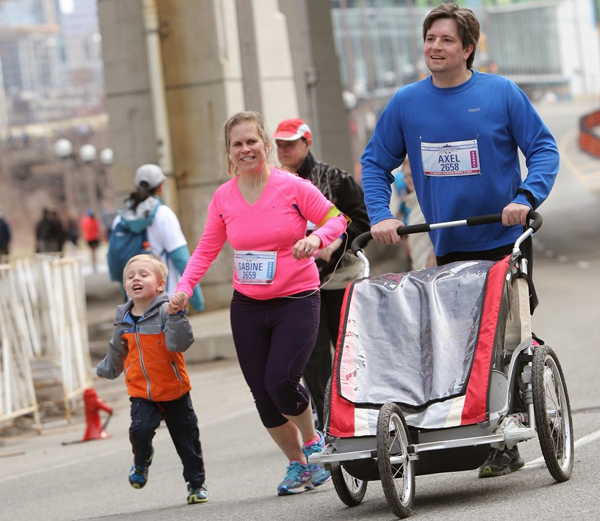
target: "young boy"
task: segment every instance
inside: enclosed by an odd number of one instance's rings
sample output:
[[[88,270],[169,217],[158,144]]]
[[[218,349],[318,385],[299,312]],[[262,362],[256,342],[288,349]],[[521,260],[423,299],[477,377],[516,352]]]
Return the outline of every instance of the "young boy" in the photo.
[[[134,455],[134,462],[129,475],[129,482],[133,488],[140,489],[145,486],[153,456],[152,440],[161,421],[165,419],[169,432],[184,467],[183,475],[188,485],[187,504],[207,502],[208,498],[197,417],[194,411],[189,393],[191,387],[182,352],[188,349],[194,340],[190,324],[185,314],[168,315],[166,310],[169,298],[164,291],[168,269],[162,261],[153,255],[144,254],[131,257],[124,270],[124,286],[129,299],[126,303],[117,307],[115,324],[116,330],[109,344],[107,356],[97,366],[97,376],[114,379],[124,372],[131,404],[131,415],[130,438]]]

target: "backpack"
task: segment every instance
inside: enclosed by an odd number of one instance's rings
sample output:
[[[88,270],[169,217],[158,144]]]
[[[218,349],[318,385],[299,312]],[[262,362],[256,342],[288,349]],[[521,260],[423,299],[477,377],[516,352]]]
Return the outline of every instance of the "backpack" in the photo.
[[[147,238],[147,228],[152,222],[155,214],[160,204],[156,204],[151,214],[145,217],[136,219],[125,219],[122,213],[119,221],[115,227],[110,233],[107,260],[109,273],[111,281],[123,282],[123,272],[127,263],[133,256],[144,253],[151,253],[150,245]]]

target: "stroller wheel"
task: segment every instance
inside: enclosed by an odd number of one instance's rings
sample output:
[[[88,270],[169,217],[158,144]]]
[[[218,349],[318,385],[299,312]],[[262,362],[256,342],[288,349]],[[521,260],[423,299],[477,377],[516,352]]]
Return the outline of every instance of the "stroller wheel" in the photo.
[[[399,407],[393,403],[387,403],[380,409],[377,425],[377,459],[380,477],[387,502],[391,510],[400,518],[405,518],[409,516],[414,502],[415,488],[415,474],[414,463],[409,459],[408,450],[409,442],[408,431],[404,417]]]
[[[341,466],[331,469],[332,480],[336,491],[341,501],[347,506],[352,507],[359,505],[364,498],[367,489],[368,481],[363,480],[356,478],[350,474]]]
[[[569,398],[562,369],[555,352],[548,345],[543,345],[536,348],[533,359],[533,403],[537,431],[542,453],[548,469],[553,478],[559,483],[568,480],[571,476],[574,460],[574,443],[573,426]]]

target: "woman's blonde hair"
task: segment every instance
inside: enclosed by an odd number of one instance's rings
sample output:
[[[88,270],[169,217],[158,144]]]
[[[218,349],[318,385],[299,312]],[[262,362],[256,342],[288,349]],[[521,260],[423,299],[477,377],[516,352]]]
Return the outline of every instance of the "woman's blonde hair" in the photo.
[[[255,123],[259,135],[265,145],[267,160],[269,163],[270,154],[273,148],[270,138],[265,129],[265,126],[262,117],[258,112],[252,111],[241,111],[230,117],[225,123],[223,129],[223,151],[225,155],[228,173],[231,175],[235,174],[236,169],[230,157],[229,151],[231,144],[230,134],[233,127],[241,123],[247,122],[251,122]]]
[[[123,271],[123,283],[125,286],[126,282],[127,273],[131,264],[136,261],[143,260],[147,260],[151,262],[155,271],[157,278],[158,282],[166,281],[168,273],[168,268],[164,262],[159,258],[152,254],[138,254],[131,258],[127,263]]]

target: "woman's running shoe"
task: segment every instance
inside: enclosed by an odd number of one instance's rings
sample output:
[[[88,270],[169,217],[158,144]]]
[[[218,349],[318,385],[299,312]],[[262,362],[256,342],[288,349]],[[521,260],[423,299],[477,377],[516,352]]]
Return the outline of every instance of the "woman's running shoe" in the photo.
[[[317,431],[320,440],[309,445],[303,445],[302,449],[307,460],[310,472],[311,482],[314,487],[317,487],[325,483],[331,479],[331,473],[327,470],[317,464],[311,464],[308,457],[312,454],[322,452],[325,442],[322,432]]]
[[[285,477],[278,487],[278,495],[281,496],[301,493],[312,488],[310,484],[311,473],[308,466],[297,461],[291,461],[287,468]]]

